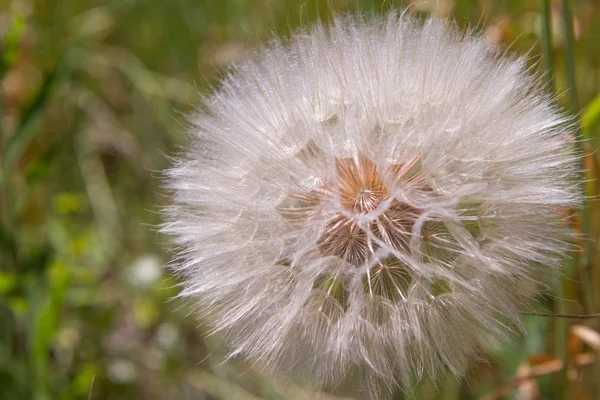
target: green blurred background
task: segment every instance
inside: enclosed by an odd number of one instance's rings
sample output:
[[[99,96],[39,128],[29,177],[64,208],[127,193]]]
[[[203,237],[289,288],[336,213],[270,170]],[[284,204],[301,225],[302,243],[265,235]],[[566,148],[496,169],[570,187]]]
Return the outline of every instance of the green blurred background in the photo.
[[[284,0],[0,0],[1,83],[0,159],[0,399],[267,399],[271,400],[334,398],[274,380],[240,360],[225,361],[223,347],[192,314],[189,306],[177,299],[177,281],[162,267],[169,262],[169,239],[157,232],[161,207],[169,202],[161,182],[161,172],[184,143],[186,115],[200,104],[199,95],[218,83],[228,64],[243,59],[251,50],[264,46],[274,34],[285,35],[317,19],[331,20],[331,11],[378,13],[411,5],[410,12],[454,18],[460,26],[476,28],[492,42],[510,45],[511,50],[529,54],[531,66],[543,72],[543,26],[550,27],[553,35],[548,47],[553,58],[553,84],[562,106],[582,117],[588,199],[585,210],[565,211],[575,227],[585,234],[573,256],[566,260],[565,277],[541,297],[540,312],[598,313],[599,298],[600,254],[596,247],[600,217],[596,206],[598,161],[596,138],[600,114],[600,0],[571,0],[574,45],[568,41],[560,1],[548,1],[552,16],[544,25],[543,0],[499,0],[380,1],[364,0],[296,1]],[[463,382],[451,376],[436,386],[422,382],[411,396],[399,393],[394,398],[445,399],[600,399],[598,356],[600,339],[598,319],[570,320],[531,316],[525,317],[526,335],[486,350],[485,360],[476,363]],[[574,65],[575,91],[569,89],[568,61]]]

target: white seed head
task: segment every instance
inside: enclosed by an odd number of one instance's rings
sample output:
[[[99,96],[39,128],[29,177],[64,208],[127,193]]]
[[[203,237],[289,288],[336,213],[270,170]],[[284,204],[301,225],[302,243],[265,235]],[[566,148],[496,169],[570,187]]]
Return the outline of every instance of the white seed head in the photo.
[[[204,104],[204,110],[194,118],[187,151],[168,173],[174,199],[163,230],[173,235],[179,250],[175,268],[185,286],[181,295],[196,299],[199,311],[231,349],[231,356],[243,355],[281,376],[309,380],[320,389],[354,384],[357,396],[380,396],[418,377],[438,378],[447,369],[461,376],[482,346],[519,326],[519,314],[536,294],[540,283],[556,272],[568,245],[564,211],[580,202],[577,153],[573,151],[573,127],[529,73],[524,58],[503,55],[477,35],[465,34],[435,18],[421,23],[408,16],[393,14],[379,20],[337,19],[330,29],[319,25],[284,42],[276,42],[252,59],[236,66]]]

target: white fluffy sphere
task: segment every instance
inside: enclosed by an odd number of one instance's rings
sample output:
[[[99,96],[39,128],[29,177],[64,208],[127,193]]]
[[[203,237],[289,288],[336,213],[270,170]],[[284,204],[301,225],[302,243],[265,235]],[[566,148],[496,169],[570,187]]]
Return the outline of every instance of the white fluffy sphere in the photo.
[[[538,291],[538,284],[559,269],[561,255],[567,250],[567,230],[560,212],[579,203],[578,155],[572,150],[573,134],[571,125],[539,87],[521,57],[505,56],[476,35],[464,34],[434,18],[421,23],[408,16],[393,14],[378,20],[337,19],[330,29],[320,25],[283,43],[279,42],[233,68],[194,119],[186,152],[168,173],[173,199],[164,228],[179,246],[175,267],[184,287],[182,294],[196,300],[200,312],[231,349],[231,355],[242,355],[285,377],[308,379],[319,388],[354,383],[357,396],[381,396],[413,378],[440,376],[447,367],[460,376],[482,345],[519,325],[520,313]]]

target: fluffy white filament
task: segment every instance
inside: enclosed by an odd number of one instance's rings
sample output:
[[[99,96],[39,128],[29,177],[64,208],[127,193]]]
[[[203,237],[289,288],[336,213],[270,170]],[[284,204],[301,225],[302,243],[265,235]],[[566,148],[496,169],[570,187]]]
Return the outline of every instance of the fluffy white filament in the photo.
[[[447,368],[460,376],[482,345],[519,326],[519,314],[537,292],[539,283],[558,270],[561,254],[567,250],[564,210],[579,203],[577,161],[570,124],[538,86],[521,57],[504,56],[478,36],[461,33],[439,20],[416,21],[410,17],[394,15],[367,23],[354,19],[337,19],[330,29],[320,25],[283,43],[279,41],[250,60],[237,65],[204,104],[204,110],[195,117],[186,153],[168,173],[174,195],[164,228],[179,246],[175,268],[185,286],[182,295],[196,299],[199,311],[228,344],[232,356],[242,355],[285,377],[308,379],[321,388],[353,383],[357,396],[383,396],[398,384],[422,377],[438,378]]]

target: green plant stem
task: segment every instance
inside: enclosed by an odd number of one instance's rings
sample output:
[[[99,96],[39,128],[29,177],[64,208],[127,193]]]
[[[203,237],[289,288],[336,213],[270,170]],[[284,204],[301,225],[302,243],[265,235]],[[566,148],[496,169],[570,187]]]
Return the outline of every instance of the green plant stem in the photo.
[[[594,314],[569,314],[547,313],[531,313],[523,312],[522,315],[536,316],[541,317],[563,318],[570,319],[585,319],[600,318],[600,313]]]
[[[542,20],[542,33],[541,31],[543,49],[546,84],[548,92],[552,93],[554,91],[553,76],[553,60],[552,41],[551,18],[551,14],[549,0],[541,0],[541,6],[542,10],[541,14]]]
[[[588,277],[588,272],[591,267],[590,262],[595,259],[593,246],[589,245],[589,240],[593,238],[590,207],[595,188],[591,183],[594,173],[585,162],[591,151],[589,144],[579,130],[577,137],[584,163],[582,166],[584,171],[583,176],[585,184],[584,189],[586,200],[583,208],[580,212],[582,240],[581,245],[584,249],[574,256],[572,268],[568,268],[572,272],[577,270],[581,273],[585,295],[586,303],[593,293],[593,283]],[[577,115],[580,110],[577,92],[575,64],[575,50],[573,24],[573,20],[568,0],[561,0],[561,8],[563,31],[565,43],[565,68],[568,91],[569,107],[572,114]],[[556,343],[558,355],[565,363],[558,382],[565,398],[570,396],[568,373],[568,359],[567,348],[569,331],[565,319],[557,319],[556,334]],[[563,314],[567,312],[564,297],[566,293],[565,281],[563,279],[558,292],[558,313]],[[588,304],[586,308],[586,312],[593,312]]]
[[[565,395],[568,395],[569,390],[568,369],[567,365],[568,359],[567,349],[568,333],[568,321],[562,318],[557,318],[555,322],[555,345],[557,357],[563,361],[563,367],[556,382],[557,389]],[[565,278],[561,277],[557,288],[556,307],[558,314],[567,314],[568,312],[565,300]],[[567,267],[567,270],[572,270],[572,268]]]
[[[561,0],[561,4],[563,24],[565,45],[565,65],[567,82],[569,87],[569,100],[571,112],[576,115],[579,111],[579,106],[576,86],[575,73],[575,62],[574,39],[572,15],[569,6],[569,0]]]
[[[577,98],[575,86],[575,76],[573,60],[574,55],[573,46],[573,42],[571,34],[572,28],[572,23],[567,1],[561,0],[563,23],[565,42],[565,66],[569,88],[569,94],[570,108],[572,113],[577,113]],[[567,364],[568,360],[567,348],[568,336],[568,323],[563,319],[557,319],[556,323],[555,340],[555,344],[558,357],[563,361],[563,368],[557,381],[558,387],[560,391],[567,395],[569,391],[568,370]],[[565,315],[568,311],[565,302],[566,287],[564,278],[561,278],[557,292],[557,312]],[[572,272],[578,265],[581,257],[576,257],[570,263],[574,268],[568,268],[567,271]]]
[[[585,206],[581,212],[581,228],[584,239],[584,247],[581,260],[580,269],[582,271],[584,296],[586,300],[586,312],[591,313],[595,312],[593,281],[591,271],[594,268],[592,264],[596,259],[594,246],[590,245],[590,240],[597,238],[593,231],[592,220],[592,210],[594,203],[593,199],[597,197],[598,192],[593,162],[583,164],[585,186],[584,193],[586,196],[586,202]],[[565,44],[565,66],[567,82],[569,87],[569,102],[572,114],[578,114],[580,110],[577,93],[575,65],[575,50],[574,41],[573,20],[568,0],[561,0],[561,5],[563,21]],[[593,152],[590,146],[589,137],[586,137],[585,131],[580,131],[579,137],[580,141],[581,151],[586,159]]]

